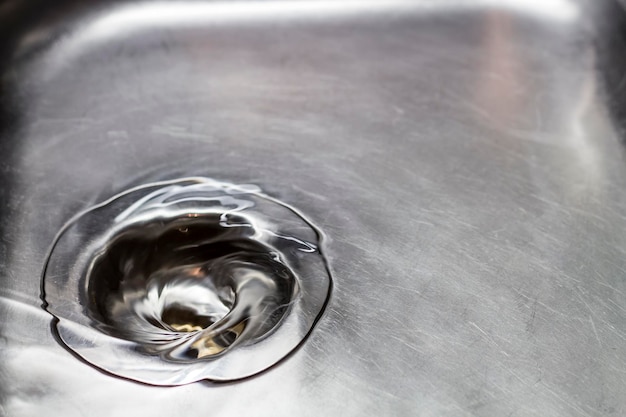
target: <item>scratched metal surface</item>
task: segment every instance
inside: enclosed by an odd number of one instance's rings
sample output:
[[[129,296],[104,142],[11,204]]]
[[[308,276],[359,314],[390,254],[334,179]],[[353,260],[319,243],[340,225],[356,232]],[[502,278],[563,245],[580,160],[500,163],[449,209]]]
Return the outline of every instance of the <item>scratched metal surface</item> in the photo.
[[[6,1],[0,8],[0,416],[211,415],[256,415],[585,416],[626,415],[626,156],[624,152],[624,24],[619,3],[562,1],[449,1],[137,2]],[[175,388],[154,388],[106,375],[81,362],[57,344],[50,331],[50,317],[40,309],[39,282],[45,252],[62,224],[78,211],[134,184],[183,175],[203,175],[223,180],[258,184],[268,193],[303,210],[331,238],[327,250],[335,278],[335,291],[325,315],[301,350],[259,377],[226,385],[198,383]]]

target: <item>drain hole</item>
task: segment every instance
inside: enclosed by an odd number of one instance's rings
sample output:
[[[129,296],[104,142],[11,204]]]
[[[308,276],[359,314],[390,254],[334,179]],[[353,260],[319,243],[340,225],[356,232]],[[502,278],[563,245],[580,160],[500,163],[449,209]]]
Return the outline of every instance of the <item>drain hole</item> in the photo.
[[[207,178],[194,177],[141,185],[123,192],[75,216],[62,228],[54,242],[43,275],[43,287],[47,310],[56,317],[55,326],[60,341],[88,362],[113,374],[157,385],[178,385],[203,379],[232,380],[256,374],[278,362],[305,339],[319,318],[329,295],[331,278],[320,248],[321,232],[295,209],[265,194],[257,186],[228,184]]]
[[[281,320],[295,293],[296,283],[294,275],[271,248],[254,240],[255,230],[251,227],[234,226],[224,227],[221,213],[202,216],[185,216],[130,225],[116,233],[94,259],[87,278],[90,298],[94,302],[89,307],[92,318],[98,322],[101,329],[111,335],[140,343],[145,351],[163,355],[171,360],[189,360],[188,345],[199,351],[197,358],[209,358],[223,353],[234,344],[258,339],[273,329]],[[199,332],[197,343],[188,343],[188,337],[177,340],[177,333]],[[248,224],[239,216],[238,224]]]
[[[162,321],[176,331],[181,332],[189,332],[198,331],[207,328],[215,322],[211,317],[198,315],[195,311],[189,310],[182,306],[170,306],[163,311],[161,317]]]

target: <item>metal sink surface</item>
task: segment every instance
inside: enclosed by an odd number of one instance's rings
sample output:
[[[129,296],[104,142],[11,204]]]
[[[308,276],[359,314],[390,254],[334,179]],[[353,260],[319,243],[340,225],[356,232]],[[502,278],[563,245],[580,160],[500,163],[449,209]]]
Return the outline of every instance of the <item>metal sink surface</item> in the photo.
[[[0,3],[0,415],[7,416],[241,416],[624,416],[626,412],[626,22],[623,2],[566,0],[216,1],[7,1]],[[305,343],[286,359],[257,376],[229,383],[198,382],[176,387],[157,387],[112,376],[82,361],[57,342],[50,315],[42,308],[41,279],[46,255],[58,231],[74,214],[134,185],[188,176],[259,185],[266,193],[303,211],[326,234],[326,253],[335,283],[327,308]]]

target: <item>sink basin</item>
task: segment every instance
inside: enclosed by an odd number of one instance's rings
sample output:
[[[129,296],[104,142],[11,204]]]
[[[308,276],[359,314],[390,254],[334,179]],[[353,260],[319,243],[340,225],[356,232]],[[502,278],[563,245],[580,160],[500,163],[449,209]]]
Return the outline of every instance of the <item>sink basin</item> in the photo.
[[[185,416],[291,415],[548,416],[623,416],[626,412],[626,105],[626,14],[622,2],[573,0],[259,1],[8,1],[0,7],[0,415],[106,416],[110,415]],[[192,176],[260,187],[264,193],[300,210],[325,233],[325,252],[335,285],[325,310],[306,341],[289,356],[261,374],[234,382],[203,381],[175,387],[157,387],[114,376],[82,359],[60,341],[53,318],[42,306],[42,270],[55,236],[74,215],[134,186]]]

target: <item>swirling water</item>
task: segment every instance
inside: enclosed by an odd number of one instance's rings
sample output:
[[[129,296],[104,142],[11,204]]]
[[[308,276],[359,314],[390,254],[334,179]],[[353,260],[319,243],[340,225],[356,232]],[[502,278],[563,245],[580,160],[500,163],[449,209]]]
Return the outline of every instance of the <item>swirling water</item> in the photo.
[[[219,381],[235,380],[256,374],[275,364],[299,346],[310,332],[322,313],[331,289],[331,276],[321,250],[322,233],[297,210],[265,194],[257,186],[229,184],[206,178],[185,178],[139,186],[123,192],[77,215],[62,228],[54,242],[45,267],[42,284],[45,307],[54,317],[58,338],[66,347],[91,364],[112,374],[155,385],[177,385],[204,379]]]

